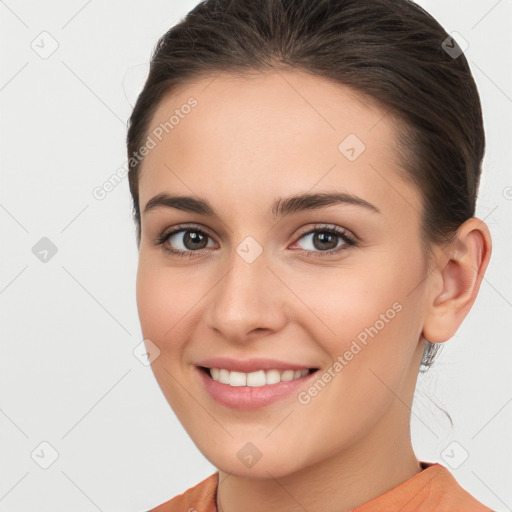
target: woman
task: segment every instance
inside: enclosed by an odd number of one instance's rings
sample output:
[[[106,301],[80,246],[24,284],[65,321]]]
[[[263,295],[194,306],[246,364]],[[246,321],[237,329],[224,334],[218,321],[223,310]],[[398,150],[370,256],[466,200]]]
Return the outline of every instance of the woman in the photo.
[[[196,445],[218,471],[183,494],[153,509],[157,511],[185,510],[235,512],[319,510],[342,511],[490,511],[465,491],[443,465],[416,459],[410,440],[410,409],[419,370],[432,364],[439,345],[453,336],[474,303],[492,251],[488,227],[474,215],[485,142],[479,96],[466,60],[459,46],[429,14],[408,0],[205,0],[160,39],[152,59],[150,73],[132,113],[128,135],[129,176],[139,248],[137,300],[142,330],[156,379],[173,410]]]

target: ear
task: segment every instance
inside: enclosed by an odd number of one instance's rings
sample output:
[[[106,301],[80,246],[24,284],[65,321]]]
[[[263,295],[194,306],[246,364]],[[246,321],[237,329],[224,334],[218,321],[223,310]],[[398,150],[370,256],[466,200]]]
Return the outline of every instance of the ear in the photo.
[[[490,259],[492,248],[491,237],[487,225],[480,219],[471,217],[458,228],[456,240],[451,244],[436,248],[436,268],[429,275],[430,282],[427,309],[423,330],[423,336],[432,343],[438,343],[446,341],[454,335],[468,313],[476,299],[482,280]]]

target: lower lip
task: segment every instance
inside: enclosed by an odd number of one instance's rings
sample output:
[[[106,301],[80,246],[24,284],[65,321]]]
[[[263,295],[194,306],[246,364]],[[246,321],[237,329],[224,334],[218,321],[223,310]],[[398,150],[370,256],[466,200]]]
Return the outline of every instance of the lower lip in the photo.
[[[258,387],[246,386],[231,386],[214,380],[203,370],[196,368],[210,396],[219,403],[228,407],[245,410],[256,409],[269,405],[299,390],[316,372],[311,373],[301,378]]]

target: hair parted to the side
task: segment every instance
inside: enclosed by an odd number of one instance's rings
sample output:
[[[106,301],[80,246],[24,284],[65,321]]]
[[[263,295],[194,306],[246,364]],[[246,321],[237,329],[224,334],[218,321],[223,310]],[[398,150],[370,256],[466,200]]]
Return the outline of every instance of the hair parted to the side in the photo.
[[[132,157],[144,143],[155,111],[163,98],[180,86],[199,78],[213,77],[221,72],[245,75],[272,70],[293,70],[304,71],[352,88],[376,101],[396,123],[401,175],[417,186],[423,198],[421,217],[424,249],[427,256],[433,244],[450,243],[457,228],[474,215],[485,146],[483,119],[478,91],[464,53],[453,59],[441,46],[448,34],[430,14],[410,0],[204,0],[159,39],[152,56],[149,75],[129,120],[127,147],[130,166],[129,183],[139,245],[141,226],[138,187],[141,162]],[[421,367],[429,369],[441,344],[427,342]]]

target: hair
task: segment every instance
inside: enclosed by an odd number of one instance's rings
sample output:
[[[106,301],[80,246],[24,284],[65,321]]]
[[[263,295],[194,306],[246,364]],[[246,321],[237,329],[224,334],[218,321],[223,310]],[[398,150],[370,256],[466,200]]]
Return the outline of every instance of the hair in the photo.
[[[128,123],[127,144],[129,163],[129,183],[139,245],[141,226],[138,185],[141,164],[140,159],[132,158],[143,145],[153,116],[162,99],[182,85],[224,72],[246,76],[267,71],[290,70],[304,71],[348,87],[377,102],[396,123],[397,151],[400,158],[401,175],[417,186],[423,201],[420,217],[423,248],[428,260],[432,245],[452,243],[459,225],[474,216],[485,145],[485,139],[479,95],[466,58],[454,39],[448,40],[458,53],[449,54],[442,46],[449,36],[440,24],[426,11],[410,0],[206,0],[201,2],[158,40],[151,59],[149,75],[135,105]],[[441,345],[427,340],[421,366],[427,370],[432,364]]]

